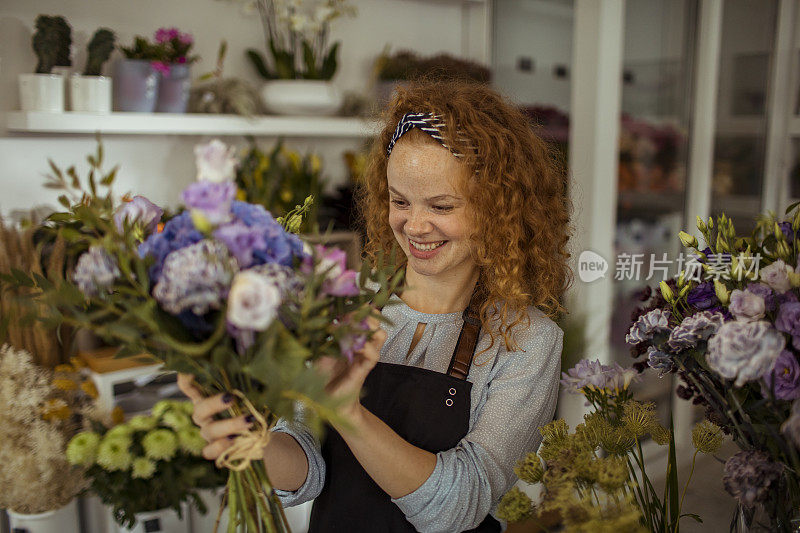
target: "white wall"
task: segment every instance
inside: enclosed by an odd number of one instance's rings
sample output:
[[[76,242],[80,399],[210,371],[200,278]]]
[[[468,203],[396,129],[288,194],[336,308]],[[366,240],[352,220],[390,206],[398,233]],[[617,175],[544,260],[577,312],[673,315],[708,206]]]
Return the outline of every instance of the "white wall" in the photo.
[[[150,35],[160,26],[176,26],[195,35],[195,51],[203,58],[192,67],[194,77],[213,69],[220,39],[228,39],[228,53],[224,73],[259,83],[258,78],[244,57],[244,50],[250,47],[263,48],[263,32],[257,16],[245,15],[228,0],[3,0],[0,4],[0,112],[19,109],[17,74],[34,71],[36,61],[30,43],[35,18],[39,13],[64,15],[73,27],[73,61],[76,70],[82,68],[85,58],[85,44],[96,28],[106,26],[115,31],[121,44],[130,44],[135,34]],[[472,21],[467,34],[462,35],[462,18],[465,9],[459,0],[352,0],[358,11],[358,17],[336,21],[332,29],[332,40],[342,40],[338,70],[333,82],[342,90],[367,92],[372,60],[389,43],[393,49],[410,48],[425,54],[441,52],[460,54],[463,50],[478,58],[485,47],[485,32]],[[155,201],[175,205],[180,190],[194,178],[192,147],[201,137],[155,136],[115,136],[104,137],[108,163],[121,164],[117,192],[129,190],[149,196]],[[54,203],[56,194],[41,188],[42,175],[47,172],[47,157],[64,166],[77,164],[78,168],[95,146],[93,136],[10,135],[0,124],[0,213],[45,202]],[[359,141],[290,141],[288,145],[302,150],[313,149],[322,154],[327,174],[337,182],[345,178],[341,151],[358,147]],[[228,138],[228,142],[245,143],[242,138]],[[273,139],[263,139],[262,143],[272,145]]]

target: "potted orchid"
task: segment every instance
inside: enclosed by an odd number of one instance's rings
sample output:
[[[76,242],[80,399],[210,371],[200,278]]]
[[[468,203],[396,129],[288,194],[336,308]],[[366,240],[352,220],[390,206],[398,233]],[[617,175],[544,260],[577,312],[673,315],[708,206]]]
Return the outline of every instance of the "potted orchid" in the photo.
[[[162,60],[155,63],[155,67],[161,72],[161,78],[156,106],[156,112],[182,113],[186,111],[191,83],[190,72],[190,65],[199,58],[188,54],[194,43],[194,39],[191,34],[182,32],[175,28],[171,28],[161,28],[156,31],[154,37],[156,44],[163,47],[164,53]]]
[[[332,21],[342,16],[355,14],[355,9],[344,0],[256,0],[264,27],[267,49],[271,58],[269,63],[258,50],[252,49],[247,50],[248,57],[259,74],[267,81],[262,91],[262,96],[268,108],[275,113],[307,115],[334,114],[341,107],[342,97],[330,82],[336,71],[339,42],[328,44],[329,28]]]

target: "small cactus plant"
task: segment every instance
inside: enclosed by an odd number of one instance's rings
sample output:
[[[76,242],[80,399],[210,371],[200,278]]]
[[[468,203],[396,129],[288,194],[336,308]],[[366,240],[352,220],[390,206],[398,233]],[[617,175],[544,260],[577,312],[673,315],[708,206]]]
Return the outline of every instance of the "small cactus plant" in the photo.
[[[87,46],[87,63],[83,74],[86,76],[100,76],[103,64],[108,60],[115,47],[115,36],[113,32],[106,28],[100,28],[94,34],[91,40]]]
[[[54,66],[71,66],[70,56],[71,36],[71,28],[63,16],[55,16],[39,15],[35,23],[36,31],[32,38],[33,49],[38,58],[38,62],[35,72],[42,74],[50,74]]]

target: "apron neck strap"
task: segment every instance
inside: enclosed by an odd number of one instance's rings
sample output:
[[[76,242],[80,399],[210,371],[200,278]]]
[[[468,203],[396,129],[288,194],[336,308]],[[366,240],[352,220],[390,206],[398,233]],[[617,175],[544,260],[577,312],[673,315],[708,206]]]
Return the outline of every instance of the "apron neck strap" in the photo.
[[[446,374],[466,381],[479,337],[481,327],[481,323],[479,313],[479,307],[476,301],[477,286],[468,306],[464,311],[462,316],[464,321]]]

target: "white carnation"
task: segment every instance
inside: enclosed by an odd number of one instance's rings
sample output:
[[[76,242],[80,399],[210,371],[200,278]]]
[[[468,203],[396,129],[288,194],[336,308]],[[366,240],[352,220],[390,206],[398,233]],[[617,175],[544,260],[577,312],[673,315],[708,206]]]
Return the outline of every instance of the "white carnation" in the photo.
[[[227,319],[235,327],[247,330],[265,330],[272,322],[276,315],[278,307],[281,302],[281,293],[279,287],[270,279],[256,272],[247,270],[237,273],[233,280],[228,298]]]

